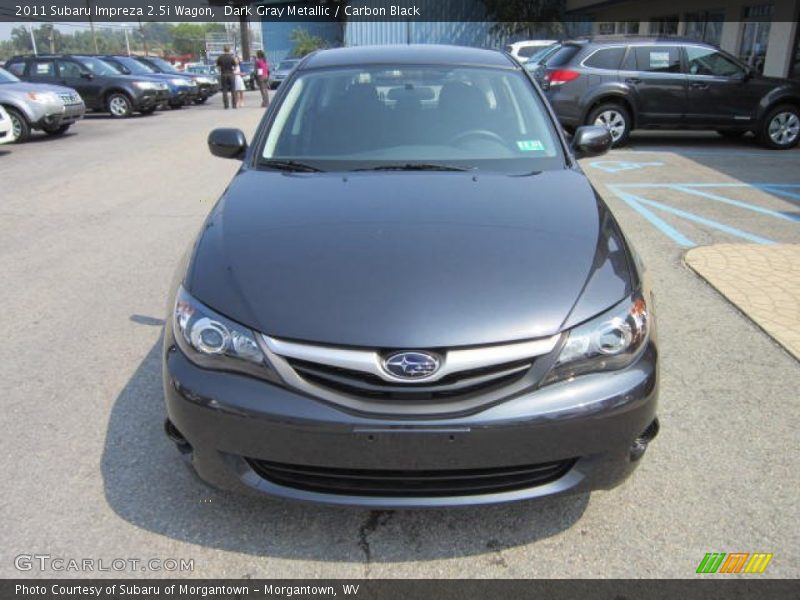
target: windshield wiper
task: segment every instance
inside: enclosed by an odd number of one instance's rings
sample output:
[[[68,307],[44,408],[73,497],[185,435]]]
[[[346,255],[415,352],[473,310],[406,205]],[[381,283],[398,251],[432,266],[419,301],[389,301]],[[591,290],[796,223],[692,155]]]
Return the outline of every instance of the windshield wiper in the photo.
[[[263,159],[258,162],[259,166],[264,166],[284,171],[297,172],[323,172],[323,170],[308,164],[292,160]]]
[[[354,171],[463,171],[473,170],[473,167],[463,167],[445,164],[427,163],[405,163],[407,164],[385,165],[354,169]]]

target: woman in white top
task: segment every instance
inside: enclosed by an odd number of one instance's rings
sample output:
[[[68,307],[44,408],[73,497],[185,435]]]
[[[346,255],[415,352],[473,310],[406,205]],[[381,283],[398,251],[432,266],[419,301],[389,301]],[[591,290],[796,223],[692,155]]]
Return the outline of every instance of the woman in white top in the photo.
[[[237,56],[236,60],[236,64],[234,72],[235,79],[234,86],[234,93],[237,98],[237,106],[242,107],[244,106],[244,98],[245,86],[240,67],[241,58]]]

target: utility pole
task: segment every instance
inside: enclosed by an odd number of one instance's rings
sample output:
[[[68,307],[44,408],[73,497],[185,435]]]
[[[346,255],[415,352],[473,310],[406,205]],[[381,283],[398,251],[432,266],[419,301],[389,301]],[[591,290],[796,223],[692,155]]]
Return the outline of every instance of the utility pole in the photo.
[[[49,24],[48,27],[48,36],[50,51],[51,54],[55,54],[54,31],[54,24]]]
[[[127,25],[124,28],[125,41],[127,54],[129,57],[131,54],[129,36],[128,28]]]
[[[37,47],[33,30],[32,24],[29,24],[28,27],[34,55],[38,55]]]
[[[86,7],[89,14],[89,20],[92,37],[95,51],[96,54],[99,54],[99,51],[93,20],[91,17],[91,8],[89,0],[85,0]]]
[[[141,18],[138,19],[139,23],[140,32],[142,39],[143,47],[145,56],[148,56],[148,49],[145,32],[142,22]]]

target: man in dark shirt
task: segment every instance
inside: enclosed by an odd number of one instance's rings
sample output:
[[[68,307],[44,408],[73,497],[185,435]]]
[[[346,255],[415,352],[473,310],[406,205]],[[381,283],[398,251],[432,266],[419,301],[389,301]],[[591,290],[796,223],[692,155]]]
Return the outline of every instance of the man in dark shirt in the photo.
[[[233,108],[236,109],[237,105],[235,90],[235,76],[236,58],[230,54],[230,48],[225,45],[224,52],[217,59],[216,64],[220,72],[220,83],[223,99],[224,108],[228,110],[229,106],[228,93],[231,94]]]

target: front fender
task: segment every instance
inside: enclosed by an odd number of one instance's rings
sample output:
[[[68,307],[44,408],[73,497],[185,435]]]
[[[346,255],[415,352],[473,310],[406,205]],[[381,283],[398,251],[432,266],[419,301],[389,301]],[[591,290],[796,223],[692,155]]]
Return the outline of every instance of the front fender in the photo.
[[[788,103],[796,105],[800,105],[800,87],[787,83],[771,90],[762,98],[758,105],[756,117],[757,122],[761,123],[771,109],[778,104]]]

